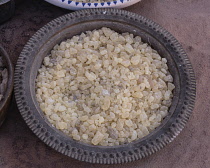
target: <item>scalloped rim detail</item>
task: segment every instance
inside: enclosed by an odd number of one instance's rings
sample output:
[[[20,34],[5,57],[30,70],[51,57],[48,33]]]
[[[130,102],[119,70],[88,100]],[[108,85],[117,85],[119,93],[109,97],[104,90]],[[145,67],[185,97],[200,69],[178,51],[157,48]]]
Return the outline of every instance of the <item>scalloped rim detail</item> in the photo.
[[[188,120],[193,110],[196,96],[196,83],[193,68],[187,56],[179,42],[167,31],[154,22],[139,15],[126,11],[114,9],[91,9],[79,11],[62,16],[50,22],[36,32],[30,39],[23,49],[18,59],[15,71],[14,81],[15,95],[18,108],[23,118],[31,130],[45,143],[59,152],[70,157],[83,161],[92,163],[109,164],[125,163],[141,159],[154,153],[162,148],[172,141],[181,132]],[[182,107],[177,117],[173,120],[171,126],[167,130],[161,131],[159,136],[154,139],[146,139],[144,143],[134,148],[125,148],[120,146],[109,148],[112,152],[105,150],[101,150],[89,151],[85,150],[81,147],[81,143],[78,148],[73,144],[64,142],[57,136],[51,135],[50,126],[46,126],[42,118],[37,120],[36,111],[32,111],[28,105],[27,96],[24,89],[25,74],[26,64],[30,57],[31,52],[36,45],[40,46],[38,42],[54,28],[64,26],[68,23],[71,24],[71,21],[83,17],[87,17],[87,15],[103,15],[105,11],[106,15],[112,16],[119,15],[135,23],[132,24],[143,24],[149,29],[155,32],[157,35],[166,40],[168,45],[172,48],[176,55],[184,72],[185,78],[187,80],[186,87],[185,96]],[[112,150],[118,148],[121,150]],[[93,148],[96,149],[97,145]]]

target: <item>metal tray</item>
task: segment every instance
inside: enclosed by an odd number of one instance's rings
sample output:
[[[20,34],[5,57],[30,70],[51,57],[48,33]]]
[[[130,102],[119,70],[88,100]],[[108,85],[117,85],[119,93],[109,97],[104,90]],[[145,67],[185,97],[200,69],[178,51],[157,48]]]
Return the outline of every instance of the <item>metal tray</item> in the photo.
[[[195,96],[196,90],[194,73],[190,62],[186,54],[181,46],[175,38],[168,32],[160,26],[152,21],[134,13],[116,9],[92,9],[88,10],[84,10],[65,15],[52,21],[39,30],[28,42],[21,53],[16,66],[15,75],[15,94],[18,107],[25,121],[32,131],[44,142],[48,145],[61,153],[76,159],[93,163],[109,164],[124,163],[140,159],[149,155],[157,151],[173,140],[180,132],[184,127],[189,118],[194,106]],[[162,124],[146,137],[124,145],[110,147],[96,146],[86,144],[74,140],[52,126],[45,117],[38,104],[35,97],[35,80],[37,75],[37,71],[41,65],[44,57],[48,54],[55,44],[59,43],[64,40],[88,30],[98,29],[102,27],[108,27],[120,33],[125,32],[129,32],[141,36],[143,41],[148,43],[164,57],[168,60],[169,70],[173,76],[176,87],[174,94],[172,105],[169,111],[169,115],[163,120]]]
[[[7,87],[5,92],[3,96],[3,98],[0,102],[0,126],[1,126],[6,116],[7,110],[9,106],[10,102],[13,89],[13,79],[14,73],[13,66],[9,57],[9,56],[2,46],[0,44],[0,54],[3,58],[3,60],[4,64],[8,71],[8,78]]]

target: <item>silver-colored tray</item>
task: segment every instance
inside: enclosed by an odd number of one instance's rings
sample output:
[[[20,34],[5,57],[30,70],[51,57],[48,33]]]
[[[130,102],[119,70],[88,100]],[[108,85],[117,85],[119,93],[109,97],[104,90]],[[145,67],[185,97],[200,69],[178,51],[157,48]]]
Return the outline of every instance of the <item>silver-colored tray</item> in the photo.
[[[39,30],[28,42],[21,53],[16,66],[15,75],[15,94],[18,107],[25,121],[32,131],[44,142],[48,145],[61,153],[76,159],[93,163],[110,164],[123,163],[137,160],[150,155],[164,147],[176,137],[184,127],[189,118],[194,106],[195,96],[196,90],[194,72],[188,57],[179,43],[172,35],[160,26],[152,21],[134,13],[115,9],[91,9],[89,10],[84,10],[65,15],[52,21]],[[108,27],[120,33],[125,32],[129,32],[141,36],[143,41],[148,43],[163,56],[168,60],[169,71],[173,75],[175,87],[173,101],[169,111],[169,115],[165,117],[161,125],[146,137],[124,145],[110,147],[96,146],[86,144],[74,140],[52,126],[45,117],[38,104],[35,97],[35,80],[37,75],[37,71],[41,65],[44,57],[50,52],[54,45],[68,38],[88,30],[98,29],[102,27]]]

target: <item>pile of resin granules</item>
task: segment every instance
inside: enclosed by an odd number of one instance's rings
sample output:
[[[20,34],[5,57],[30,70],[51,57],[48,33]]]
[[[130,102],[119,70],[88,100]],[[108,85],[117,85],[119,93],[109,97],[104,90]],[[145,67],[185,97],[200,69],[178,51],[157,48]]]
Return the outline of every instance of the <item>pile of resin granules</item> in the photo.
[[[173,79],[168,70],[167,60],[161,56],[146,43],[141,41],[141,37],[128,33],[120,34],[108,28],[103,28],[98,30],[88,31],[62,42],[54,47],[50,54],[44,58],[43,64],[38,71],[38,75],[36,81],[36,96],[42,110],[49,121],[54,126],[77,141],[95,145],[110,146],[119,145],[130,142],[148,135],[152,131],[161,124],[163,118],[167,115],[173,96],[172,91],[175,87],[173,83]]]

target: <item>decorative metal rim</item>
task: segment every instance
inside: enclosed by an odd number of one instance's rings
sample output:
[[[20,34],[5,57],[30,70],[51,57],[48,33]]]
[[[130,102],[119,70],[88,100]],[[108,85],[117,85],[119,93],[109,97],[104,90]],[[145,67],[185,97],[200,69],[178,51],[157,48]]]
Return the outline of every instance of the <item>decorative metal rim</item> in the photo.
[[[39,30],[27,43],[21,53],[17,62],[15,73],[15,95],[18,107],[23,118],[31,130],[45,143],[59,152],[66,155],[79,160],[93,163],[110,164],[124,163],[140,159],[150,155],[161,149],[169,143],[181,132],[188,120],[193,110],[195,101],[196,87],[194,72],[191,64],[186,54],[178,41],[168,32],[157,24],[152,21],[134,13],[116,9],[90,9],[79,11],[62,16],[52,21]],[[78,20],[82,18],[84,22],[91,16],[92,20],[105,14],[108,17],[112,17],[113,20],[119,17],[124,21],[128,21],[140,28],[146,28],[148,32],[152,32],[157,36],[159,41],[169,50],[174,53],[173,56],[177,61],[177,66],[185,84],[182,88],[184,92],[182,93],[183,101],[179,102],[179,110],[176,110],[176,116],[170,119],[169,126],[163,130],[158,130],[155,138],[153,137],[145,137],[141,142],[134,145],[131,143],[113,147],[105,147],[88,145],[73,141],[71,138],[59,133],[59,131],[55,132],[55,129],[49,126],[46,122],[38,113],[38,109],[30,109],[27,92],[25,84],[29,79],[25,79],[27,64],[32,56],[34,50],[40,49],[40,41],[47,37],[49,38],[57,31],[63,27],[72,25],[74,23],[79,22]]]

